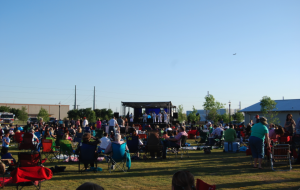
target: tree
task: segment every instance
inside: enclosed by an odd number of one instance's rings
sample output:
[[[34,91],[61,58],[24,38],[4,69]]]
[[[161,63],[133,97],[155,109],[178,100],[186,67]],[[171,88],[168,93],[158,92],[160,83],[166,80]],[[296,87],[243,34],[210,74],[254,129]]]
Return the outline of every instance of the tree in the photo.
[[[28,114],[26,110],[28,109],[24,106],[23,105],[20,111],[19,109],[19,114],[18,119],[24,122],[27,121],[28,117]]]
[[[68,118],[72,119],[70,118],[72,118],[76,120],[80,118],[79,113],[80,112],[76,109],[72,110],[69,110],[67,114],[68,114]]]
[[[279,124],[279,119],[277,117],[278,113],[275,111],[277,103],[269,97],[264,95],[260,101],[261,111],[264,116],[267,117],[269,123],[278,124]]]
[[[0,106],[0,112],[10,112],[10,108],[5,106]]]
[[[188,119],[188,120],[193,121],[199,121],[200,120],[200,116],[201,115],[197,114],[197,111],[193,105],[193,110],[190,114],[189,112]]]
[[[241,122],[244,120],[244,116],[242,112],[235,112],[237,113],[233,114],[233,118],[238,122],[240,123]]]
[[[183,105],[179,105],[178,108],[178,121],[181,123],[187,119],[186,114],[184,114],[184,112]]]
[[[15,108],[11,108],[9,112],[14,114],[16,118],[18,118],[19,120],[19,116],[20,110]]]
[[[46,124],[49,120],[49,114],[47,110],[41,107],[40,111],[39,111],[38,115],[37,115],[39,120],[42,118],[45,123],[46,121]]]
[[[86,117],[87,118],[89,122],[94,123],[92,122],[96,122],[96,116],[94,111],[90,108],[85,108],[87,109],[82,109],[78,110],[80,118]]]
[[[94,109],[95,114],[96,118],[100,118],[102,121],[103,117],[101,117],[101,110],[99,109]]]
[[[229,123],[229,115],[225,113],[226,114],[220,115],[219,113],[218,118],[218,119],[220,122],[223,118],[223,122],[225,123]],[[234,120],[232,118],[231,116],[231,120]]]
[[[206,119],[214,121],[216,124],[218,121],[219,116],[218,111],[219,109],[224,108],[225,104],[223,104],[217,101],[215,101],[215,97],[214,99],[213,95],[207,95],[209,96],[205,96],[205,101],[203,105],[205,111],[206,110],[208,113],[207,117]]]

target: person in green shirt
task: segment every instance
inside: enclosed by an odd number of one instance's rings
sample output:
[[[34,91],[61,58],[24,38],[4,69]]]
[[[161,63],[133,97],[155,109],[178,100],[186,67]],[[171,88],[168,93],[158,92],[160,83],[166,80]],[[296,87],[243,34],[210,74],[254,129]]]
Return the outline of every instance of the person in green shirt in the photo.
[[[268,126],[267,119],[264,117],[260,117],[259,122],[260,120],[260,122],[252,126],[251,131],[251,135],[249,138],[249,145],[251,149],[252,155],[252,156],[254,159],[254,168],[257,168],[257,160],[258,162],[258,168],[262,170],[261,166],[262,160],[264,156],[264,141],[266,138],[266,144],[269,149],[269,144],[268,131],[267,124]]]
[[[235,142],[236,137],[237,139],[236,132],[233,128],[233,126],[231,123],[229,126],[229,129],[226,130],[224,135],[225,141],[226,142]]]

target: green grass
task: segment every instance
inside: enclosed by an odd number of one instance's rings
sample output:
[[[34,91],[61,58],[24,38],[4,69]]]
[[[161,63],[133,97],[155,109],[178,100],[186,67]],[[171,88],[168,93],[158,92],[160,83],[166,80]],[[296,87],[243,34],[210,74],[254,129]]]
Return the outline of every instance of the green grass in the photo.
[[[67,167],[65,172],[55,174],[51,180],[42,183],[42,189],[70,189],[74,189],[84,182],[93,182],[102,186],[106,189],[156,189],[160,190],[167,189],[171,189],[171,180],[174,173],[179,170],[187,170],[194,174],[195,178],[199,178],[210,184],[215,184],[218,189],[269,189],[293,189],[298,190],[300,186],[300,165],[294,165],[292,171],[272,171],[270,167],[266,167],[262,170],[252,168],[250,161],[250,157],[245,155],[245,153],[223,153],[221,149],[213,150],[211,154],[206,154],[202,151],[189,151],[191,158],[175,159],[174,155],[168,156],[171,158],[162,161],[158,160],[136,161],[132,161],[132,168],[126,173],[117,171],[109,173],[106,162],[98,163],[98,167],[102,167],[104,171],[95,173],[89,172],[82,174],[78,173],[78,163],[66,163],[60,162],[50,163],[46,163],[44,167],[51,167],[57,165]],[[11,150],[15,157],[17,150]],[[23,189],[32,189],[32,187],[26,187]],[[5,189],[13,189],[11,186]]]

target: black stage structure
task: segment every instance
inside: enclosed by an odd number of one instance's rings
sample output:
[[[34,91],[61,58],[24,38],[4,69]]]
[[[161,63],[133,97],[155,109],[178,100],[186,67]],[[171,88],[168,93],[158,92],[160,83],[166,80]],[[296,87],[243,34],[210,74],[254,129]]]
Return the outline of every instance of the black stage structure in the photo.
[[[121,114],[121,115],[125,115],[128,117],[131,113],[128,112],[127,109],[132,108],[134,109],[133,116],[134,116],[133,123],[138,124],[143,124],[141,125],[149,124],[153,127],[155,126],[153,125],[158,125],[162,128],[166,126],[167,123],[164,123],[164,118],[162,118],[162,123],[153,123],[152,113],[155,112],[156,116],[159,113],[163,114],[165,112],[168,114],[169,118],[169,123],[174,123],[178,119],[173,117],[177,115],[176,108],[176,106],[173,106],[171,101],[166,101],[168,102],[121,102],[122,109]],[[143,122],[143,115],[145,111],[148,116],[147,122]]]

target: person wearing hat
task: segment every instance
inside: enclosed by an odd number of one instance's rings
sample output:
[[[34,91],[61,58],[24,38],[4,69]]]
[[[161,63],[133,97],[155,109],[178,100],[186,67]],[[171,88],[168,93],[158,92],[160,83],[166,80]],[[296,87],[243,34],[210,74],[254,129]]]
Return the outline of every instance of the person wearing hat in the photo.
[[[264,140],[266,140],[267,149],[268,148],[270,148],[269,137],[269,132],[267,126],[268,125],[267,120],[265,117],[260,117],[259,121],[260,122],[252,126],[251,131],[251,135],[249,138],[249,144],[251,149],[252,155],[252,156],[254,159],[254,163],[253,167],[256,168],[262,169],[261,165],[263,157],[264,157]],[[257,163],[258,161],[258,165],[257,167]]]
[[[82,126],[83,128],[87,126],[88,126],[88,121],[85,116],[84,119]]]
[[[102,142],[98,139],[100,138],[92,137],[90,133],[85,133],[82,138],[82,143],[79,143],[77,149],[75,150],[75,154],[79,155],[80,151],[82,144],[95,145],[97,145]],[[94,162],[90,162],[91,169],[94,169]],[[95,155],[94,155],[96,159],[98,156],[98,154],[96,152],[96,147],[95,150]],[[88,164],[84,164],[85,170],[87,170]],[[90,141],[91,138],[95,139],[93,140],[95,141]]]

